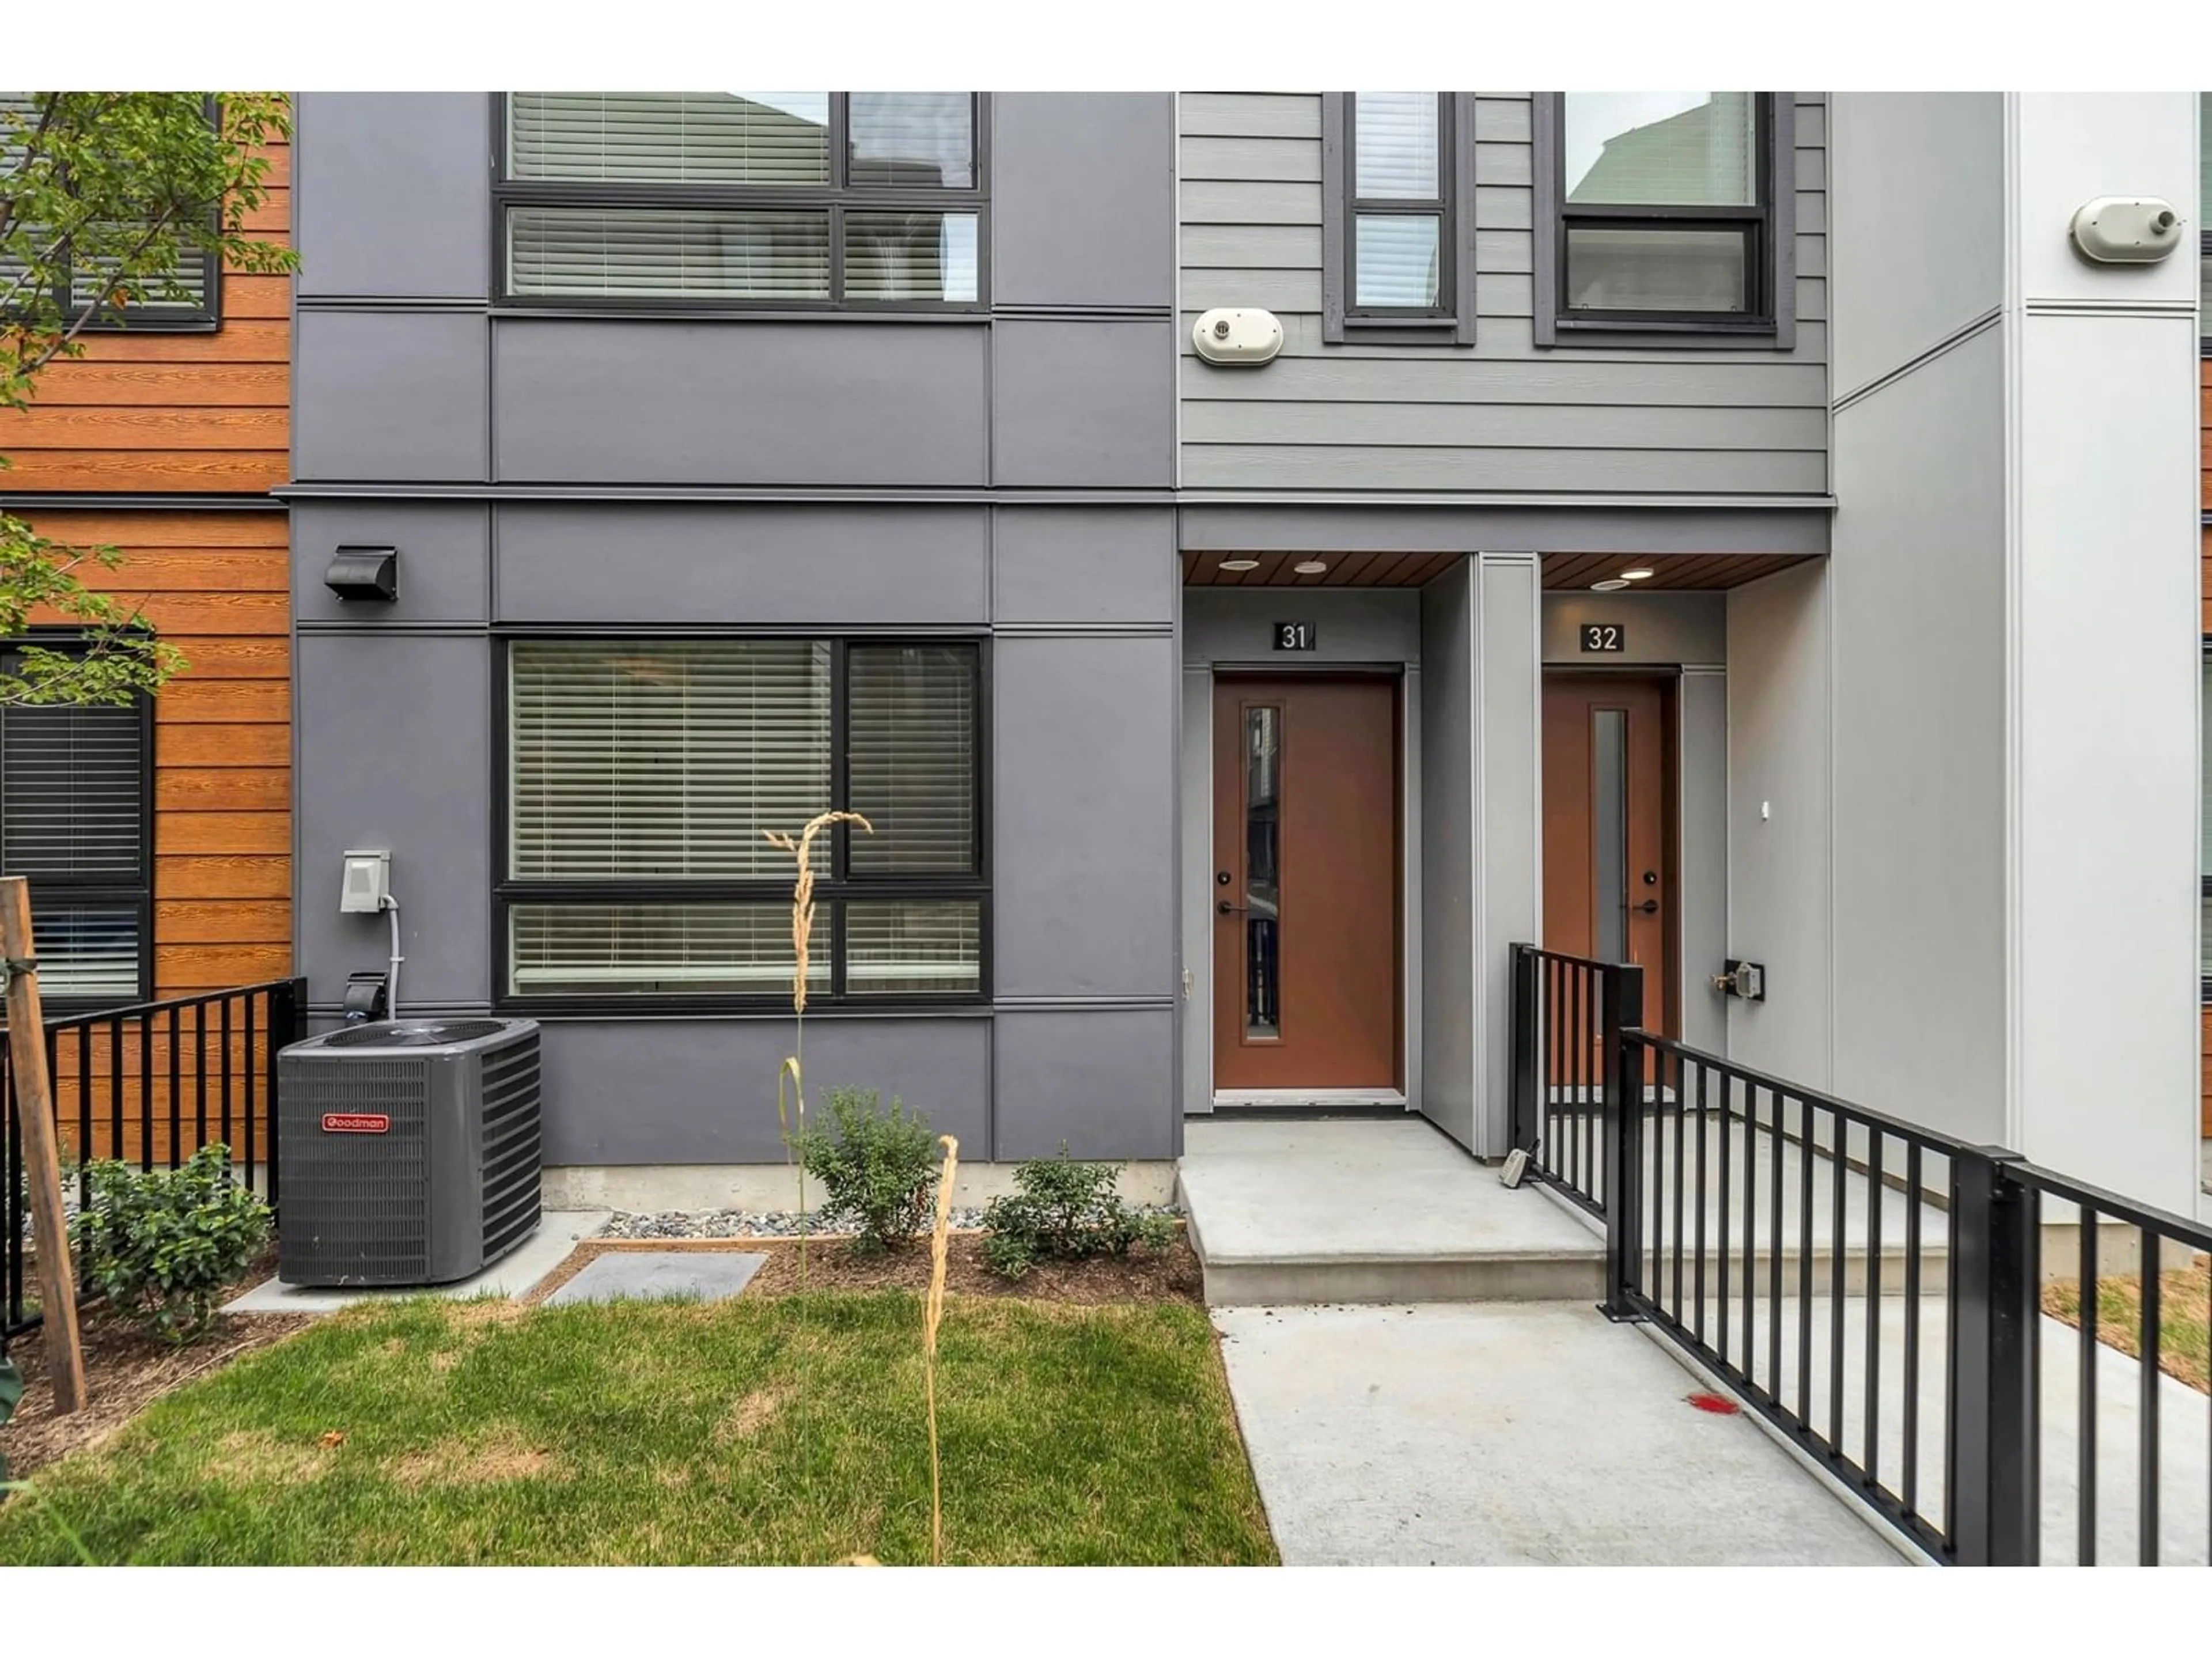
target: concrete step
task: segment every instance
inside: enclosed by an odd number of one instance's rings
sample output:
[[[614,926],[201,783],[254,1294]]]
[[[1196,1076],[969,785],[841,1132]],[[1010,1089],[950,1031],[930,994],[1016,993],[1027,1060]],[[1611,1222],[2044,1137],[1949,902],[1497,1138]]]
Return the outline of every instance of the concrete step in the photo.
[[[1603,1234],[1598,1222],[1554,1192],[1533,1182],[1515,1191],[1423,1120],[1285,1120],[1189,1122],[1176,1185],[1211,1306],[1256,1306],[1597,1300],[1603,1294]],[[1844,1218],[1844,1291],[1863,1296],[1876,1277],[1885,1298],[1905,1292],[1902,1215],[1887,1215],[1878,1275],[1870,1273],[1863,1198]],[[1831,1218],[1818,1203],[1812,1215],[1814,1294],[1830,1293],[1835,1243]],[[1802,1266],[1793,1178],[1779,1245],[1784,1295],[1795,1295]],[[1767,1293],[1776,1253],[1768,1207],[1762,1203],[1750,1265],[1756,1297]],[[1923,1228],[1923,1290],[1942,1285],[1947,1264],[1942,1223],[1936,1217]],[[1740,1298],[1746,1260],[1739,1212],[1731,1211],[1730,1290]],[[1672,1291],[1672,1207],[1662,1219],[1667,1249],[1658,1290]],[[1708,1204],[1708,1250],[1718,1243],[1718,1212]],[[1706,1295],[1716,1293],[1717,1261],[1708,1254]],[[1694,1205],[1684,1217],[1686,1239],[1694,1240]],[[1685,1296],[1695,1294],[1686,1243]]]
[[[1205,1298],[1208,1305],[1233,1307],[1462,1303],[1577,1302],[1597,1300],[1603,1291],[1602,1251],[1599,1247],[1515,1249],[1438,1249],[1418,1254],[1352,1249],[1229,1252],[1211,1246],[1187,1194],[1183,1198],[1190,1239],[1202,1266]]]
[[[1188,1124],[1177,1190],[1203,1269],[1206,1300],[1213,1306],[1595,1300],[1602,1290],[1602,1244],[1584,1226],[1528,1191],[1507,1191],[1487,1170],[1420,1118],[1397,1120],[1275,1120]]]

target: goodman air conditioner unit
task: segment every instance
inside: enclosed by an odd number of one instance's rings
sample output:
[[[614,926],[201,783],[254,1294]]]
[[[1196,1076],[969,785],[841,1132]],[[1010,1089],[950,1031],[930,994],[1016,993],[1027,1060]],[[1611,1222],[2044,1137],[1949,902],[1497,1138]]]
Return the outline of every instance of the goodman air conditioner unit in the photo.
[[[540,1222],[539,1030],[536,1021],[459,1018],[359,1024],[290,1045],[279,1054],[279,1279],[294,1285],[419,1285],[465,1279],[517,1247]]]

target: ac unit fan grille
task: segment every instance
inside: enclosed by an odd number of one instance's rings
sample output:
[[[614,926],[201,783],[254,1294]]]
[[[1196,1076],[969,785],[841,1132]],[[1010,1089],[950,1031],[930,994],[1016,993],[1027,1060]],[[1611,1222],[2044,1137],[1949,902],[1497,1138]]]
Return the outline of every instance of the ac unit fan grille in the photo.
[[[285,1067],[283,1103],[284,1210],[279,1273],[288,1282],[330,1283],[349,1279],[391,1283],[420,1278],[427,1273],[429,1194],[425,1152],[427,1066],[410,1060],[360,1060],[343,1064],[306,1064]],[[382,1133],[324,1133],[320,1124],[325,1114],[374,1115],[389,1118],[389,1128]],[[314,1218],[312,1231],[295,1224],[301,1215]]]

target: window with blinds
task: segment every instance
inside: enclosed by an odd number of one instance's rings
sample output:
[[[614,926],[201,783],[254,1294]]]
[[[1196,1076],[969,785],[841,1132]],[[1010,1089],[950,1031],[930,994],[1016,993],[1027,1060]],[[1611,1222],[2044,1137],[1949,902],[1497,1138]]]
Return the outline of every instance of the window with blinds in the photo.
[[[94,330],[125,326],[150,330],[204,327],[216,322],[219,283],[213,254],[185,249],[174,268],[159,278],[160,294],[122,307],[114,305],[97,261],[63,262],[49,297],[64,319],[72,321],[88,310],[94,313],[86,327]],[[39,118],[38,94],[0,91],[0,177],[20,165]],[[17,308],[27,296],[20,291],[29,268],[23,258],[11,258],[4,245],[0,245],[0,312]],[[8,234],[29,245],[40,234],[37,226],[9,226]]]
[[[500,887],[510,998],[633,1006],[644,998],[787,1004],[794,970],[789,853],[768,841],[836,806],[861,812],[874,833],[844,826],[817,837],[813,850],[816,915],[809,955],[809,1001],[981,995],[984,988],[981,945],[987,896],[980,832],[981,659],[975,644],[781,640],[515,641],[507,649],[506,868]]]
[[[507,94],[504,167],[497,193],[505,244],[505,295],[516,301],[732,307],[968,306],[981,301],[983,192],[979,95],[973,93],[690,92]]]
[[[1767,94],[1741,92],[1600,92],[1559,94],[1559,315],[1648,322],[1672,320],[1762,320],[1771,313],[1764,279],[1771,215],[1766,148]]]
[[[148,846],[150,726],[144,706],[54,706],[0,708],[0,873],[27,878],[39,951],[41,993],[48,1006],[117,1006],[141,1000],[148,993],[146,969],[151,908],[150,850]]]
[[[1451,255],[1447,131],[1449,102],[1438,92],[1383,92],[1350,94],[1347,170],[1351,181],[1351,315],[1441,315],[1451,286],[1445,264]]]

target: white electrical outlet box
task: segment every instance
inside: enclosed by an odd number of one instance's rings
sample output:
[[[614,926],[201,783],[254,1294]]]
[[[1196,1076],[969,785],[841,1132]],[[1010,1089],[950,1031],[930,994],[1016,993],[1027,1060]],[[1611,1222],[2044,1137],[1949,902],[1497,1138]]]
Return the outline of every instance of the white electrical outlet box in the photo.
[[[1285,337],[1281,322],[1268,310],[1252,308],[1216,308],[1205,313],[1194,324],[1193,342],[1199,356],[1210,362],[1229,365],[1256,365],[1272,360],[1281,349]]]
[[[390,853],[386,850],[349,850],[343,853],[343,876],[340,907],[341,914],[374,914],[385,909],[388,897]]]
[[[2183,220],[2170,203],[2158,198],[2106,197],[2091,199],[2077,210],[2069,227],[2073,241],[2085,257],[2101,263],[2154,263],[2166,258],[2181,244]]]

